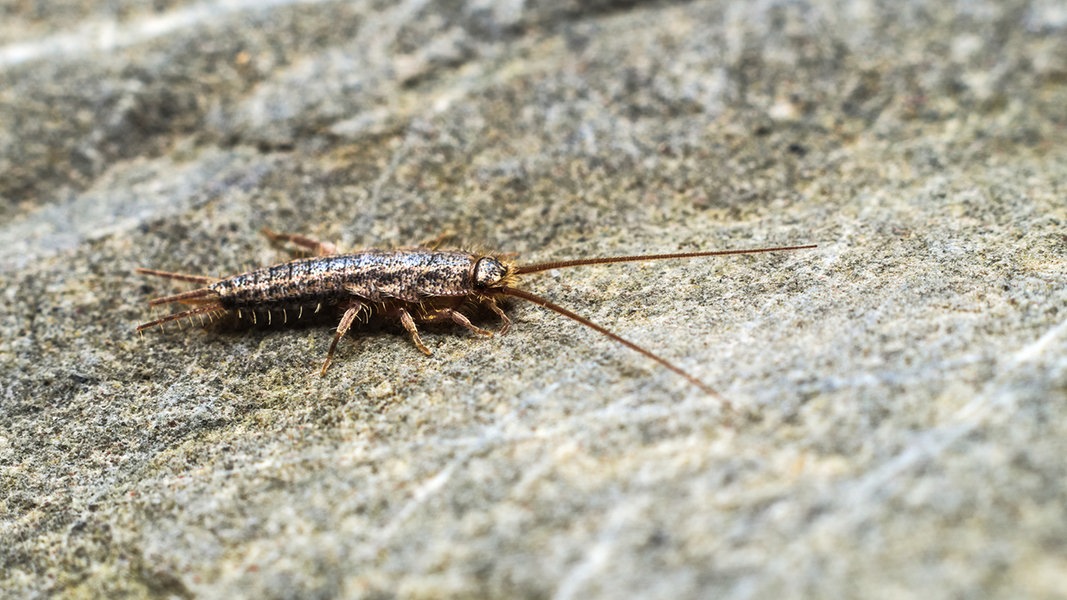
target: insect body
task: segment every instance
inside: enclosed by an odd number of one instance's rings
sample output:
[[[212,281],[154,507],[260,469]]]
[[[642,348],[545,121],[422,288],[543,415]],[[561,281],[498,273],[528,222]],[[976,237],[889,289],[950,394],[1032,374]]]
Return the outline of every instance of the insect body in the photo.
[[[586,265],[807,249],[814,245],[735,250],[594,258],[518,265],[498,256],[423,248],[384,250],[371,249],[349,254],[337,254],[334,246],[297,235],[279,234],[264,230],[274,241],[288,241],[318,254],[220,279],[139,268],[140,273],[202,284],[198,289],[150,300],[149,305],[184,304],[189,309],[137,326],[138,331],[197,316],[213,318],[226,313],[255,322],[264,317],[271,323],[279,314],[283,322],[326,310],[342,315],[320,373],[325,374],[338,344],[358,319],[366,321],[373,316],[400,322],[421,352],[432,354],[419,337],[417,323],[452,322],[480,335],[490,336],[494,333],[473,324],[463,311],[484,307],[498,316],[502,322],[499,332],[504,334],[512,322],[496,301],[504,297],[520,298],[549,309],[593,329],[663,365],[710,394],[716,394],[710,387],[665,359],[540,296],[515,287],[520,276],[547,270]]]

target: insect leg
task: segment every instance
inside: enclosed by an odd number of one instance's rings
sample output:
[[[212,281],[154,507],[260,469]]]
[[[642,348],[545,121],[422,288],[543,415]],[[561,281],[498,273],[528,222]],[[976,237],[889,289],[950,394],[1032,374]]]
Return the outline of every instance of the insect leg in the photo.
[[[461,313],[452,309],[448,309],[447,311],[454,322],[464,327],[474,333],[488,337],[492,337],[494,332],[473,325],[467,317]]]
[[[477,334],[490,337],[494,335],[494,332],[476,326],[463,314],[451,308],[437,309],[419,318],[421,322],[433,323],[441,321],[450,320],[472,332]]]
[[[272,241],[277,242],[288,242],[307,249],[317,256],[324,256],[337,254],[338,250],[335,244],[328,242],[324,242],[301,235],[297,234],[284,234],[272,231],[268,228],[263,228],[262,233]]]
[[[350,329],[358,313],[363,307],[362,303],[356,302],[349,305],[336,329],[336,334],[329,348],[328,353],[320,372],[320,376],[323,376],[331,362],[337,345],[340,340]]]
[[[451,231],[446,231],[436,236],[423,240],[418,243],[418,246],[423,248],[436,249],[442,245],[447,240],[451,238],[456,237],[456,233]]]
[[[483,301],[489,309],[501,319],[502,323],[499,333],[502,335],[507,332],[512,323],[511,319],[508,316],[500,307],[494,298],[490,297],[486,297]]]
[[[418,349],[428,356],[432,355],[432,353],[421,340],[417,328],[413,319],[409,312],[403,308],[398,308],[397,311],[400,317],[401,323],[411,336],[414,343]]]

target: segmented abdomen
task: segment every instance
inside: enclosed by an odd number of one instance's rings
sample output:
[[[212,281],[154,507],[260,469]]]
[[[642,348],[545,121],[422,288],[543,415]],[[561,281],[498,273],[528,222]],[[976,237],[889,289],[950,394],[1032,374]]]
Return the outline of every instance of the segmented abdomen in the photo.
[[[299,259],[278,265],[255,270],[222,280],[209,287],[219,295],[219,303],[226,309],[283,307],[297,305],[333,304],[354,296],[376,302],[386,299],[396,299],[413,302],[432,297],[464,296],[471,293],[471,272],[477,257],[465,252],[443,252],[420,249],[368,251],[350,254]]]

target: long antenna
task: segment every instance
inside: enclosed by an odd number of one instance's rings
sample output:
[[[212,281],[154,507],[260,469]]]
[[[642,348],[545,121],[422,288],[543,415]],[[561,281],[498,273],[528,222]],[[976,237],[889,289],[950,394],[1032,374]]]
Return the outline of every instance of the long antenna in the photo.
[[[581,316],[538,295],[519,289],[505,286],[497,289],[503,294],[523,299],[558,313],[592,329],[655,361],[670,370],[681,376],[706,393],[719,399],[723,406],[724,410],[732,411],[732,404],[703,382],[662,357],[632,342]]]
[[[153,269],[141,268],[136,268],[135,272],[142,274],[157,276],[175,280],[197,283],[211,284],[217,282],[218,278],[190,274],[167,272]]]
[[[514,274],[525,274],[560,268],[590,265],[670,259],[748,254],[806,249],[814,248],[818,245],[802,245],[800,246],[790,246],[749,249],[695,252],[607,257],[603,257],[557,261],[517,266]]]

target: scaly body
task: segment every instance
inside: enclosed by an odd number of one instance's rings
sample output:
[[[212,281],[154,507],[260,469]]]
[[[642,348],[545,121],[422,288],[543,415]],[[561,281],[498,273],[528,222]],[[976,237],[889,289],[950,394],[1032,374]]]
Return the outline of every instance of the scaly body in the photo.
[[[138,268],[141,273],[203,284],[199,289],[150,300],[149,305],[184,304],[192,308],[140,325],[137,331],[196,316],[212,318],[226,312],[255,321],[264,314],[270,323],[279,312],[284,323],[292,317],[301,318],[308,309],[317,313],[325,308],[342,314],[321,372],[325,374],[340,339],[346,335],[357,318],[369,319],[372,315],[399,321],[422,352],[431,353],[419,337],[417,323],[452,322],[483,336],[493,333],[472,324],[462,309],[484,307],[496,314],[503,321],[499,333],[504,333],[512,322],[496,302],[501,297],[521,298],[557,312],[599,332],[648,357],[680,375],[710,394],[716,393],[704,383],[663,358],[546,299],[513,286],[520,275],[573,266],[803,249],[815,246],[801,246],[581,259],[517,266],[498,256],[422,248],[371,250],[337,255],[334,246],[297,235],[287,235],[264,231],[272,240],[290,242],[318,254],[220,279]]]
[[[351,254],[335,255],[298,259],[275,266],[258,269],[218,281],[208,287],[217,294],[223,307],[231,310],[289,306],[322,303],[336,304],[338,300],[354,296],[373,302],[392,300],[417,303],[428,298],[466,297],[470,293],[474,266],[479,257],[469,253],[453,251],[445,252],[417,248],[394,250],[369,250]]]

